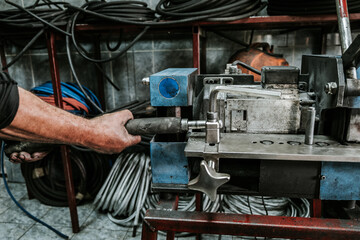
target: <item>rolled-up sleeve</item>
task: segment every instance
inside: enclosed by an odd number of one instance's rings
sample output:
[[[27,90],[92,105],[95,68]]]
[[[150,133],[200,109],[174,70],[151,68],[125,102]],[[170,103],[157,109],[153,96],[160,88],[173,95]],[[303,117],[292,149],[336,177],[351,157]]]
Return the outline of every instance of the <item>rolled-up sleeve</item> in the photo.
[[[17,84],[14,80],[12,80],[8,74],[9,73],[1,72],[0,75],[0,129],[4,128],[11,124],[17,112],[19,105],[19,96]]]

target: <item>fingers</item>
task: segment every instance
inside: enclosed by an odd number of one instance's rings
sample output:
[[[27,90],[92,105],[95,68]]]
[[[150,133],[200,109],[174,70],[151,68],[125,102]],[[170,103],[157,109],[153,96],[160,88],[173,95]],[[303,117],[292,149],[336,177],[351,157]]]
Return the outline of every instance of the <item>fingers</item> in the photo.
[[[122,123],[123,124],[127,123],[128,121],[134,119],[133,114],[132,115],[131,111],[127,110],[125,110],[118,112],[118,113]]]
[[[13,163],[18,163],[33,162],[38,161],[44,158],[50,152],[36,152],[32,154],[31,154],[27,152],[15,152],[11,154],[9,158],[9,161]]]
[[[130,135],[131,139],[130,137],[130,145],[129,146],[137,144],[140,142],[141,142],[141,136],[136,136]]]

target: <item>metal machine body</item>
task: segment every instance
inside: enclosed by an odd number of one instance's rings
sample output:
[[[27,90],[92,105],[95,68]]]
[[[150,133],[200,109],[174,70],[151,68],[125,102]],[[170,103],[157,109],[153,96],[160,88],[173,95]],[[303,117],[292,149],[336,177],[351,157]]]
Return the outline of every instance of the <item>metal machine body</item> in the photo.
[[[198,190],[214,197],[217,192],[295,197],[302,197],[331,200],[360,200],[360,187],[358,183],[357,171],[360,167],[360,149],[358,144],[357,131],[353,132],[354,126],[358,126],[359,110],[357,86],[352,79],[346,79],[342,58],[335,56],[304,56],[301,72],[297,67],[263,67],[262,72],[262,80],[260,84],[253,81],[251,76],[239,73],[222,75],[188,75],[186,82],[193,85],[187,88],[187,94],[193,98],[187,102],[192,103],[193,115],[200,123],[202,130],[191,130],[179,142],[157,135],[151,143],[151,148],[153,179],[153,189],[161,191],[180,191]],[[175,106],[159,90],[159,81],[150,76],[151,96],[157,95],[158,106]],[[170,69],[154,75],[165,79],[177,74],[179,70]]]

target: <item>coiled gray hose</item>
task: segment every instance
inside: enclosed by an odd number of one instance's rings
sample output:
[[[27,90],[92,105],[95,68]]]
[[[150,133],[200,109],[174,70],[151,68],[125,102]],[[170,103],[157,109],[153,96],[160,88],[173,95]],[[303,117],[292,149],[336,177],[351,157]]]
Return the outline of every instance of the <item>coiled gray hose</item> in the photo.
[[[150,161],[150,157],[143,153],[121,153],[116,161],[109,175],[94,201],[97,210],[107,211],[109,219],[115,223],[127,227],[131,227],[138,226],[145,215],[148,209],[157,209],[160,198],[159,194],[149,193],[151,178]],[[214,203],[205,195],[203,199],[203,211],[210,212],[219,212],[279,216],[306,217],[310,217],[310,204],[307,199],[301,198],[298,204],[289,198],[281,198],[257,196],[229,195],[218,195]],[[192,194],[179,195],[178,211],[195,211],[195,196]],[[180,233],[176,236],[188,236],[189,234]]]
[[[310,217],[310,204],[308,200],[304,198],[300,199],[301,203],[296,203],[289,198],[258,196],[229,195],[224,195],[224,208],[225,212],[232,213],[247,214],[262,215],[279,216],[302,217]]]
[[[151,173],[149,168],[150,164],[150,157],[145,155],[144,153],[131,153],[129,154],[120,154],[103,186],[100,190],[94,201],[97,210],[108,211],[108,216],[110,220],[117,224],[128,227],[139,225],[139,221],[141,212],[148,195],[149,187],[151,180]]]

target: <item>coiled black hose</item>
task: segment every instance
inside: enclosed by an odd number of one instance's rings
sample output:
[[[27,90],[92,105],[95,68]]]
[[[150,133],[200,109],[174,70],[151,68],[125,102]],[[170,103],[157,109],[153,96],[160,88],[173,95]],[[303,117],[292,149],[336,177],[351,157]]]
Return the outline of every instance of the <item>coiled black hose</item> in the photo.
[[[268,0],[268,8],[267,10],[269,15],[306,15],[329,14],[336,14],[336,5],[335,1],[323,0],[319,0],[315,1],[311,0],[290,0],[286,1],[280,0]],[[360,12],[360,1],[356,0],[347,0],[348,8],[350,13]]]
[[[160,0],[156,7],[156,12],[160,15],[165,19],[182,19],[200,17],[204,20],[211,21],[231,21],[239,19],[253,15],[257,13],[263,9],[267,5],[259,0],[216,0],[218,1],[210,0]]]
[[[60,158],[59,150],[55,150],[43,159],[43,160],[31,163],[26,163],[21,165],[21,169],[29,190],[39,201],[45,204],[53,206],[68,206],[66,188],[62,162]],[[76,191],[76,199],[78,204],[86,200],[94,198],[105,180],[110,169],[110,164],[99,154],[91,152],[83,152],[71,149],[69,154],[72,165],[73,176],[74,180],[74,187]]]

